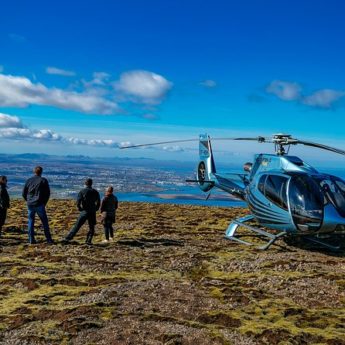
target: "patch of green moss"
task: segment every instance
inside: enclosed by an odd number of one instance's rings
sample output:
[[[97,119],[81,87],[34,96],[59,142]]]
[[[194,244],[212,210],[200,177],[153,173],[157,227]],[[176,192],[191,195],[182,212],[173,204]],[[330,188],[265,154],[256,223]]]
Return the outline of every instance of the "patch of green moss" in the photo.
[[[69,297],[75,297],[79,295],[83,291],[87,291],[87,288],[66,286],[61,285],[49,286],[43,285],[45,286],[39,286],[38,288],[28,292],[21,289],[12,289],[10,293],[0,301],[0,315],[9,315],[15,310],[26,304],[30,304],[34,306],[39,306],[42,300],[42,298],[53,305],[56,303],[59,305],[59,302],[64,304]],[[60,297],[57,300],[53,298],[57,295]],[[60,296],[63,295],[63,298]]]
[[[214,298],[218,299],[223,302],[224,300],[224,295],[222,291],[222,290],[217,287],[212,287],[210,290],[210,296]]]
[[[336,280],[336,284],[342,289],[345,290],[345,279],[338,279],[340,280]]]
[[[326,339],[342,339],[344,332],[336,327],[338,318],[339,317],[345,318],[345,310],[340,310],[336,313],[339,316],[334,318],[334,310],[306,310],[302,316],[298,313],[291,316],[285,316],[285,312],[287,308],[298,308],[298,306],[292,304],[287,300],[282,300],[281,303],[270,300],[264,300],[240,310],[229,311],[229,314],[240,319],[243,324],[239,327],[239,331],[244,334],[260,334],[267,330],[273,330],[278,331],[282,329],[288,332],[293,336],[297,336],[306,333],[318,337],[322,337]],[[307,323],[303,322],[303,318],[308,319],[314,319],[314,322]],[[317,327],[324,322],[327,327]]]

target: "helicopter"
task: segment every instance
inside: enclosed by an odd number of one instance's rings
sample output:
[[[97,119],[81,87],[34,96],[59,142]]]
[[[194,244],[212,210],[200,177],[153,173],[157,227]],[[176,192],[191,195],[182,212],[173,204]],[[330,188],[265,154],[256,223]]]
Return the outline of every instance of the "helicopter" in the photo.
[[[185,180],[189,182],[196,183],[203,192],[210,193],[212,188],[218,188],[246,202],[251,214],[232,221],[225,232],[225,238],[247,245],[255,244],[244,240],[237,233],[240,226],[268,241],[258,249],[266,250],[277,240],[284,237],[301,237],[307,240],[332,250],[337,250],[341,247],[330,243],[324,239],[335,238],[345,235],[345,181],[335,176],[319,172],[297,156],[289,155],[290,145],[303,145],[325,150],[344,155],[345,151],[332,147],[317,143],[296,139],[287,134],[276,134],[269,138],[260,136],[244,138],[213,138],[212,140],[223,140],[256,141],[260,143],[274,143],[275,154],[256,153],[253,162],[246,162],[243,167],[244,173],[231,173],[221,174],[217,173],[211,142],[211,137],[207,134],[200,134],[199,139],[199,162],[197,166],[195,179]],[[127,148],[156,145],[195,141],[197,139],[188,139],[161,142],[157,143],[126,146],[122,148]],[[254,220],[264,229],[246,223]],[[275,233],[269,232],[265,228],[275,230]]]

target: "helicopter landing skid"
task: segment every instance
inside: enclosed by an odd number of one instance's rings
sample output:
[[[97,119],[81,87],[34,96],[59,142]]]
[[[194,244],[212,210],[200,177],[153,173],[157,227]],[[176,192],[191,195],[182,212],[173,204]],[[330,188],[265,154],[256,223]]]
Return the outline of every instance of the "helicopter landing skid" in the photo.
[[[225,234],[225,239],[233,240],[242,244],[249,245],[253,245],[255,244],[241,239],[235,236],[236,231],[240,227],[244,227],[249,230],[269,239],[266,244],[258,247],[261,250],[265,250],[269,248],[275,241],[282,237],[286,235],[286,232],[281,232],[276,235],[270,233],[258,228],[245,224],[245,222],[252,220],[255,216],[250,215],[234,220],[228,227]]]

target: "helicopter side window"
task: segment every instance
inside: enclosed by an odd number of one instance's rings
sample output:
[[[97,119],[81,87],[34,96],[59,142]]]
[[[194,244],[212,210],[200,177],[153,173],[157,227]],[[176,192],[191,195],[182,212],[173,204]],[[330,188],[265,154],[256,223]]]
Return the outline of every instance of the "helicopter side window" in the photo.
[[[264,193],[267,199],[281,208],[285,209],[286,210],[288,209],[287,202],[287,185],[288,179],[282,176],[274,175],[268,175],[266,180],[265,183],[265,193]]]
[[[313,230],[317,230],[321,227],[323,219],[324,197],[319,186],[314,179],[306,175],[299,175],[292,177],[289,189],[289,198],[292,217],[298,229],[304,231]]]
[[[332,176],[332,177],[325,179],[320,182],[320,185],[323,191],[332,204],[334,205],[341,216],[345,217],[345,182],[340,179],[336,177]]]
[[[338,207],[339,213],[343,216],[345,216],[345,185],[343,181],[337,178],[334,178],[334,181],[337,186],[337,197],[336,202]]]

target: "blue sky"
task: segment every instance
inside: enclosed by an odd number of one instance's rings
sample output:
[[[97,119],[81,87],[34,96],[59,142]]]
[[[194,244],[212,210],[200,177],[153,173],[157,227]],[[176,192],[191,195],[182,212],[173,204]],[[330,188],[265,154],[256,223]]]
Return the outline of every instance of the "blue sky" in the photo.
[[[146,150],[121,151],[116,147],[127,141],[137,143],[195,137],[206,131],[212,136],[269,135],[278,132],[287,132],[304,139],[315,140],[345,148],[344,132],[345,98],[345,25],[343,21],[345,3],[339,0],[317,1],[187,1],[101,1],[17,1],[1,3],[0,20],[0,137],[2,152],[42,152],[64,154],[86,154],[98,156],[138,156],[191,159],[196,153],[196,145],[184,145]],[[258,147],[247,144],[217,143],[220,159],[227,160],[239,153],[249,157]],[[311,149],[306,153],[324,160],[333,159]],[[259,147],[261,151],[272,149]]]

